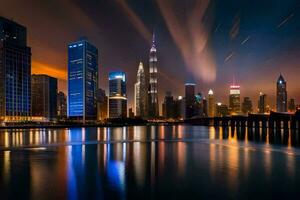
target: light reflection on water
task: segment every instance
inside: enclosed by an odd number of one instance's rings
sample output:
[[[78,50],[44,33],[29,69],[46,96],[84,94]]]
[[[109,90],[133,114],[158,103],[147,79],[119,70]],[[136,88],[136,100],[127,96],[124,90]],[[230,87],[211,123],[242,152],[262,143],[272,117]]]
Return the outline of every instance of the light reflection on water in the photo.
[[[293,133],[283,133],[277,134],[271,133],[267,130],[252,131],[218,127],[182,126],[137,126],[135,127],[98,128],[49,129],[15,130],[6,130],[0,133],[0,191],[1,197],[7,198],[38,199],[81,199],[86,198],[103,199],[129,199],[136,198],[151,199],[180,198],[244,198],[256,198],[255,193],[259,192],[261,198],[271,198],[270,194],[285,197],[293,197],[299,193],[296,186],[300,184],[299,166],[300,151],[297,147],[299,143]],[[18,193],[14,192],[15,186],[20,189]]]

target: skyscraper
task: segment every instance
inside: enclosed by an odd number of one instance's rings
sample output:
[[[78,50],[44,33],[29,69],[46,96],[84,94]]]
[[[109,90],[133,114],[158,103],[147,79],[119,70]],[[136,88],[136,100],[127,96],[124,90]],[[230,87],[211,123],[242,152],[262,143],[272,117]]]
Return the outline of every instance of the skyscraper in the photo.
[[[286,82],[281,74],[280,75],[277,81],[277,89],[276,100],[276,104],[277,112],[287,112],[287,95]]]
[[[57,114],[57,79],[43,74],[35,74],[31,76],[31,88],[32,96],[31,94],[32,104],[32,118],[33,120],[44,121],[52,121],[56,120]]]
[[[148,90],[149,97],[148,102],[149,100],[148,107],[148,117],[151,118],[155,118],[159,116],[159,112],[158,95],[158,65],[157,52],[155,42],[155,35],[153,34],[152,46],[150,50],[149,61],[149,92]]]
[[[95,120],[97,115],[96,110],[96,97],[95,97],[98,84],[98,49],[90,43],[85,39],[82,39],[68,45],[68,117],[72,119],[81,120],[84,122],[87,120]]]
[[[57,98],[57,115],[58,119],[65,119],[67,116],[67,99],[65,94],[64,93],[60,91],[59,93],[58,91]]]
[[[143,64],[144,63],[140,62],[137,74],[137,81],[135,84],[135,106],[135,115],[142,118],[146,117],[146,113],[147,95],[147,91],[146,78],[144,70]]]
[[[99,120],[99,121],[103,120],[107,118],[108,102],[108,98],[105,92],[105,90],[104,90],[100,88],[99,88],[96,93],[97,109],[97,120]]]
[[[252,113],[253,109],[252,102],[250,98],[251,97],[244,97],[244,100],[242,104],[242,112],[245,114]]]
[[[288,107],[288,111],[291,112],[295,112],[296,110],[295,99],[291,98],[289,101]]]
[[[230,88],[229,103],[229,107],[231,114],[236,114],[240,113],[241,109],[240,100],[240,86],[236,85],[231,85]]]
[[[185,117],[186,119],[190,118],[194,116],[194,111],[195,95],[195,84],[193,83],[186,83],[185,86]]]
[[[220,103],[217,103],[216,106],[216,116],[220,117],[227,116],[229,112],[228,111],[228,106],[224,104]]]
[[[215,108],[216,108],[214,96],[213,90],[210,89],[208,93],[208,116],[210,117],[214,117],[215,115]]]
[[[27,32],[25,27],[16,23],[13,21],[0,17],[0,117],[1,121],[20,121],[29,120],[31,115],[31,48],[27,46]]]
[[[267,95],[261,92],[260,92],[259,96],[258,107],[258,113],[266,113],[267,111]]]
[[[127,105],[126,86],[126,76],[124,72],[110,72],[109,75],[109,118],[123,118],[127,117]]]
[[[174,106],[175,104],[173,97],[171,93],[172,92],[166,92],[166,94],[163,104],[164,105],[163,108],[163,116],[168,119],[169,118],[174,118],[175,108]]]

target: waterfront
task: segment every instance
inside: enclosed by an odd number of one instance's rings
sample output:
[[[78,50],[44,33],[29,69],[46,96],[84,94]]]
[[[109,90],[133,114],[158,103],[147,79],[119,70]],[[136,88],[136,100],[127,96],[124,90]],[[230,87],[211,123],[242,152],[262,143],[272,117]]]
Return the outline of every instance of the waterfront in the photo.
[[[279,133],[270,133],[266,130],[255,131],[242,133],[238,131],[233,131],[229,128],[179,125],[175,126],[148,126],[96,128],[44,129],[28,129],[0,130],[0,187],[1,199],[125,199],[197,199],[201,198],[212,199],[237,199],[246,198],[251,199],[296,198],[300,193],[297,187],[300,183],[300,152],[298,134],[283,130]]]

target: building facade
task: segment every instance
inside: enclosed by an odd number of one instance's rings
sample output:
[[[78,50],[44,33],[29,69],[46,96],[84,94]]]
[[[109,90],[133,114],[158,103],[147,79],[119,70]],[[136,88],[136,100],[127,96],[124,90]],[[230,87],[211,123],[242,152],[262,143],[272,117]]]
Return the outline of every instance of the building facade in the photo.
[[[109,75],[109,118],[126,118],[127,116],[127,104],[126,85],[126,76],[124,72],[110,72]]]
[[[145,118],[147,115],[147,89],[146,78],[144,69],[143,64],[141,61],[139,64],[137,75],[137,81],[135,84],[134,99],[135,115],[139,117]]]
[[[31,48],[27,46],[27,31],[25,27],[16,23],[13,21],[0,17],[0,119],[7,122],[12,121],[16,122],[21,121],[26,121],[30,120],[31,112]]]
[[[150,50],[149,61],[149,81],[148,100],[148,117],[151,118],[155,118],[159,117],[159,111],[158,92],[158,63],[156,46],[155,41],[155,35],[153,34],[152,46]]]
[[[260,92],[259,96],[258,107],[258,113],[263,113],[261,114],[266,113],[268,112],[267,109],[267,95],[261,92]]]
[[[208,93],[208,117],[214,117],[215,115],[215,111],[216,107],[214,95],[213,90],[210,89]]]
[[[295,99],[291,98],[289,101],[288,106],[288,111],[291,112],[295,112],[296,110]]]
[[[59,120],[64,119],[66,119],[67,115],[67,98],[65,94],[61,91],[57,93],[57,117]]]
[[[31,89],[32,111],[32,120],[37,121],[55,121],[57,118],[57,79],[43,74],[35,74],[31,76]]]
[[[253,111],[253,107],[252,102],[250,98],[251,97],[244,97],[244,100],[242,104],[242,113],[245,114],[252,113]]]
[[[287,112],[287,93],[286,82],[281,74],[280,75],[277,81],[277,87],[276,100],[276,104],[277,112]]]
[[[95,120],[97,115],[96,110],[96,92],[98,84],[98,49],[86,40],[86,39],[82,39],[68,45],[68,116],[70,119],[81,120],[84,122],[87,120]]]
[[[193,83],[186,83],[185,86],[185,118],[188,119],[194,116],[194,112],[195,96],[195,86],[197,86]]]
[[[166,95],[164,99],[163,106],[163,116],[168,119],[173,118],[175,118],[175,104],[174,99],[171,93],[172,92],[166,92]]]
[[[240,98],[240,86],[236,85],[232,85],[230,86],[229,103],[229,109],[231,114],[236,114],[240,113],[241,109]]]
[[[104,90],[100,88],[101,89],[98,89],[96,94],[97,104],[97,119],[98,121],[105,120],[107,117],[108,119],[108,113],[107,115],[108,107],[108,98],[106,94],[105,90]]]

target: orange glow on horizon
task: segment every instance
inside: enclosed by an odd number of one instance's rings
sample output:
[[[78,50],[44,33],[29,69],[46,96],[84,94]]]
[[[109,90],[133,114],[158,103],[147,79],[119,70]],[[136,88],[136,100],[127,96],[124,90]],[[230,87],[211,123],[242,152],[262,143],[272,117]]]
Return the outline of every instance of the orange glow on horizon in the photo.
[[[43,63],[40,62],[35,60],[32,60],[32,68],[31,66],[32,72],[30,73],[35,74],[46,74],[53,77],[63,80],[67,81],[67,72],[64,70],[56,68],[58,67],[53,66]]]

